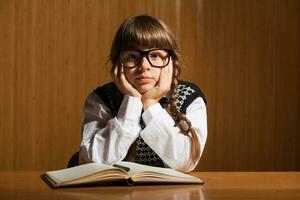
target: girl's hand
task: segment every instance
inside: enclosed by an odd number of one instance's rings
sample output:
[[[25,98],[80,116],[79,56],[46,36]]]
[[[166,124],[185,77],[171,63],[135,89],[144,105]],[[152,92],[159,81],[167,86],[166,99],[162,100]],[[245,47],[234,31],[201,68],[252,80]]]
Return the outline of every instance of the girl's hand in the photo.
[[[129,83],[124,74],[124,69],[121,67],[115,67],[115,68],[111,70],[111,76],[113,80],[113,81],[121,92],[122,92],[123,95],[127,95],[135,97],[141,98],[142,95]]]
[[[142,99],[143,105],[144,110],[145,110],[150,106],[156,103],[166,94],[170,91],[173,74],[173,64],[171,59],[170,62],[166,67],[165,67],[161,69],[160,76],[158,81],[155,87],[151,89],[142,95]]]

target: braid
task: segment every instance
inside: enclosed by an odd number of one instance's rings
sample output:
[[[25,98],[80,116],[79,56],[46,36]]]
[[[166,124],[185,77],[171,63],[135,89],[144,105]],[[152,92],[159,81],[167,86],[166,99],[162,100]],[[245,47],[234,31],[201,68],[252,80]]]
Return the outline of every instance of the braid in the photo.
[[[178,82],[178,78],[180,74],[180,70],[178,61],[175,61],[174,64],[173,76],[172,79],[170,92],[171,96],[170,98],[170,102],[167,108],[168,113],[169,113],[176,122],[178,118],[179,123],[186,123],[182,125],[184,126],[179,126],[179,127],[181,131],[184,135],[189,135],[187,134],[191,133],[192,144],[191,155],[191,162],[196,163],[200,153],[200,145],[198,139],[197,133],[196,132],[192,127],[190,120],[188,120],[186,116],[180,112],[176,105],[176,98]]]

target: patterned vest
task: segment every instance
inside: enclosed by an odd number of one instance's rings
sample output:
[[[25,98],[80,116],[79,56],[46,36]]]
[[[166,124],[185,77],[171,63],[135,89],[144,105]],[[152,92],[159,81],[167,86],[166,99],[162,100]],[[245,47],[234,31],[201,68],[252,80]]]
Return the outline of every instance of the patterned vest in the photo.
[[[204,95],[202,92],[195,84],[179,80],[178,89],[176,101],[176,105],[181,112],[181,113],[186,114],[186,110],[189,105],[198,97],[202,97],[206,104],[206,100]],[[116,85],[112,82],[97,88],[94,91],[109,108],[113,118],[117,115],[119,108],[122,102],[124,96],[118,89]],[[136,162],[139,163],[148,165],[153,166],[164,167],[163,161],[161,159],[143,140],[140,135],[135,142],[136,144]],[[167,98],[162,98],[159,102],[164,109],[169,103]],[[142,129],[146,127],[141,117],[140,125]]]

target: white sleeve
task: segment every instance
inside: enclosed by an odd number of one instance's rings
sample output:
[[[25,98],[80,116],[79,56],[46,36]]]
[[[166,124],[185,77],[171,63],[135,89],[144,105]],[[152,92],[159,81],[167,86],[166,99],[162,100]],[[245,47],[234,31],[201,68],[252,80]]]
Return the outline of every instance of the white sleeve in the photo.
[[[185,135],[181,133],[179,128],[174,126],[174,121],[167,111],[160,106],[160,104],[155,104],[151,106],[144,112],[142,116],[146,126],[141,132],[140,135],[143,139],[160,157],[166,165],[176,170],[185,172],[189,172],[193,170],[196,166],[199,161],[205,145],[207,137],[207,122],[206,107],[204,102],[202,98],[198,97],[188,106],[186,112],[186,116],[191,122],[194,129],[198,135],[198,138],[200,146],[200,155],[197,159],[197,163],[193,164],[192,162],[189,162],[191,151],[192,144],[191,137]]]
[[[88,97],[84,106],[84,120],[82,134],[82,139],[79,156],[79,163],[81,164],[89,162],[98,162],[107,164],[111,164],[123,160],[127,154],[129,148],[138,136],[141,129],[140,124],[140,120],[142,109],[142,104],[141,99],[129,96],[124,96],[123,100],[116,117],[112,118],[111,111],[98,96],[97,94],[93,92]]]

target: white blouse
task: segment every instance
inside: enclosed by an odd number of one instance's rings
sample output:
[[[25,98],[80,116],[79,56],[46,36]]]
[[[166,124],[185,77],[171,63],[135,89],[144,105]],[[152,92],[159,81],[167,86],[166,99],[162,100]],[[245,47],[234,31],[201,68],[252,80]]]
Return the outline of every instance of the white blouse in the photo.
[[[186,116],[191,122],[193,127],[198,134],[198,138],[201,152],[196,164],[190,161],[191,147],[192,143],[191,138],[181,133],[179,128],[174,125],[174,121],[165,109],[158,103],[151,106],[142,113],[143,104],[140,98],[129,96],[124,96],[123,100],[116,117],[112,118],[110,110],[94,91],[87,97],[84,108],[84,118],[82,139],[79,160],[80,164],[91,162],[98,162],[111,165],[124,159],[126,156],[130,147],[135,141],[139,135],[163,161],[165,165],[176,170],[184,172],[189,172],[193,170],[199,161],[205,145],[207,137],[207,124],[206,105],[201,97],[196,98],[186,109]],[[140,121],[141,116],[147,127],[141,130]]]

